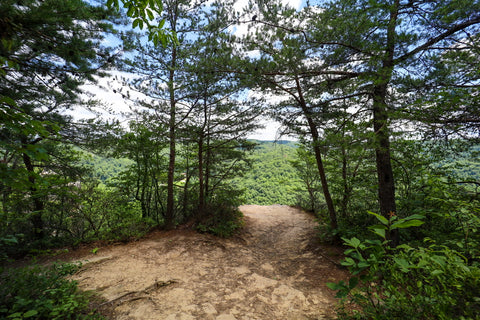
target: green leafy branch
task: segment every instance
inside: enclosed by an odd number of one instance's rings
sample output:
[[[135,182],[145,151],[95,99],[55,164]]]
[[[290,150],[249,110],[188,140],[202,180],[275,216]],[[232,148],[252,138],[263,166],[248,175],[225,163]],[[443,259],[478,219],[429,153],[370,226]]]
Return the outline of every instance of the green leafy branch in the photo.
[[[127,16],[133,19],[132,26],[133,28],[137,28],[143,30],[145,26],[148,31],[148,40],[152,42],[156,46],[161,43],[164,47],[169,43],[178,44],[178,41],[175,32],[172,30],[165,28],[166,19],[160,19],[157,25],[152,23],[156,18],[156,16],[160,16],[163,10],[163,4],[161,0],[107,0],[107,6],[118,11],[120,10],[120,2],[123,2],[123,9],[125,7]]]
[[[326,283],[330,289],[337,291],[337,297],[344,298],[357,286],[360,281],[372,281],[376,273],[382,265],[389,261],[388,255],[392,249],[389,244],[388,236],[392,230],[409,228],[419,226],[425,222],[421,220],[426,217],[416,214],[403,218],[397,216],[392,214],[389,219],[373,212],[368,211],[368,214],[373,215],[381,223],[368,228],[382,239],[376,239],[373,240],[369,239],[363,241],[355,237],[350,239],[342,238],[344,244],[351,247],[345,251],[346,258],[340,263],[349,269],[353,276],[349,281],[348,284],[343,281],[336,283]],[[401,266],[405,266],[404,260],[393,260]]]

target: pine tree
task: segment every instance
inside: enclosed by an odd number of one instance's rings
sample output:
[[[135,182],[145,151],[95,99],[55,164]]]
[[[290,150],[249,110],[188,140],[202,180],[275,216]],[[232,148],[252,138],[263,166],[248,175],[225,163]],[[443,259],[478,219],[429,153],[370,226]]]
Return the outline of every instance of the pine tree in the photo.
[[[50,147],[53,141],[64,141],[67,136],[71,136],[72,118],[65,113],[79,103],[80,85],[87,80],[93,80],[92,76],[111,58],[110,51],[99,44],[106,32],[112,31],[111,25],[106,20],[109,16],[103,7],[88,4],[80,0],[59,1],[15,1],[7,0],[0,3],[0,22],[1,26],[0,60],[7,64],[2,66],[2,74],[0,78],[0,89],[2,120],[1,134],[2,138],[1,150],[3,159],[2,165],[4,181],[3,192],[23,192],[22,188],[26,188],[30,191],[31,211],[34,237],[43,238],[44,228],[42,216],[45,206],[45,196],[39,189],[38,183],[41,179],[41,170],[47,170],[47,165],[50,161],[49,154],[55,150]]]

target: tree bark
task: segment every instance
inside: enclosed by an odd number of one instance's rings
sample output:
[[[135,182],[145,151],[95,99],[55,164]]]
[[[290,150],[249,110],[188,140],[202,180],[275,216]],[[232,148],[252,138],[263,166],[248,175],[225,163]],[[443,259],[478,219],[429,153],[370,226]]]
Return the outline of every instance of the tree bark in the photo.
[[[33,211],[30,217],[33,227],[33,235],[36,240],[42,240],[45,236],[44,227],[43,214],[45,207],[44,201],[40,197],[40,196],[36,187],[36,182],[34,168],[31,157],[28,154],[24,153],[22,155],[24,164],[26,169],[28,173],[29,188],[31,197],[33,202]],[[25,147],[27,142],[22,142]]]
[[[177,65],[177,48],[175,44],[172,44],[171,62],[169,66],[169,77],[168,81],[169,101],[170,110],[169,111],[169,132],[168,136],[169,140],[169,161],[167,177],[167,206],[165,216],[165,229],[170,230],[175,228],[175,203],[174,199],[175,189],[174,180],[175,176],[176,154],[176,108],[175,85],[175,74]],[[176,1],[171,9],[170,18],[170,24],[173,32],[176,32],[179,5]]]
[[[204,160],[203,156],[204,152],[203,147],[204,142],[203,135],[203,131],[199,134],[198,147],[198,169],[199,189],[198,210],[198,214],[202,215],[205,205],[205,195],[204,190],[205,192],[204,179],[204,169],[203,164]]]
[[[169,123],[169,161],[167,179],[167,205],[165,217],[165,227],[168,231],[175,227],[174,215],[175,217],[174,188],[174,182],[176,155],[176,106],[174,82],[176,62],[176,50],[175,46],[172,50],[172,63],[170,67],[169,79],[168,88],[169,86],[170,97],[169,101],[170,105],[169,116],[170,114]]]
[[[387,29],[387,40],[385,53],[382,62],[382,67],[377,74],[372,96],[373,102],[373,124],[375,136],[375,144],[376,164],[378,184],[378,196],[380,209],[380,213],[388,219],[396,213],[395,183],[391,160],[389,118],[388,114],[387,95],[388,85],[391,79],[394,67],[394,59],[396,36],[395,30],[397,23],[399,4],[399,0],[396,0],[391,9],[389,23]],[[394,232],[387,236],[392,242],[395,247],[399,241],[398,232]]]
[[[316,126],[314,122],[312,113],[307,106],[304,98],[298,77],[295,78],[298,94],[299,92],[299,102],[303,113],[307,120],[312,138],[314,152],[317,166],[321,181],[323,193],[324,195],[328,210],[330,219],[330,225],[333,230],[338,228],[337,216],[331,195],[329,191],[328,184],[326,176],[320,149],[319,145],[320,141],[319,134]]]

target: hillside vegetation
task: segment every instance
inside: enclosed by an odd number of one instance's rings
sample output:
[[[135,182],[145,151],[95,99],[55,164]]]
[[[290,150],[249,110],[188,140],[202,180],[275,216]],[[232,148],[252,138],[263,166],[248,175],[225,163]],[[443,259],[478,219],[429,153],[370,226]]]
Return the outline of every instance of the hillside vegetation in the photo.
[[[304,192],[304,187],[297,172],[290,162],[296,159],[296,145],[294,142],[282,141],[275,142],[269,141],[255,141],[258,145],[249,157],[251,164],[251,169],[245,173],[243,177],[235,179],[234,182],[244,191],[243,200],[244,204],[270,205],[274,204],[297,205],[300,194]]]

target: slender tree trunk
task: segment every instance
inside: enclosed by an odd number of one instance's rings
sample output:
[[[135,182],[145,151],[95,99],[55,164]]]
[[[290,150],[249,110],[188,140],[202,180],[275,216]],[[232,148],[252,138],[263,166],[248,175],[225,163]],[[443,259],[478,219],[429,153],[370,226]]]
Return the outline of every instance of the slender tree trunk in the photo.
[[[183,188],[183,194],[182,209],[183,215],[182,219],[184,222],[187,217],[188,199],[188,193],[189,183],[191,175],[189,171],[190,164],[189,163],[189,158],[187,154],[186,159],[186,163],[185,182]]]
[[[318,170],[320,176],[322,187],[323,192],[327,206],[329,214],[330,220],[330,225],[332,229],[337,229],[338,227],[337,217],[333,202],[331,195],[329,191],[328,184],[322,159],[321,152],[319,145],[320,142],[319,135],[317,128],[313,120],[312,113],[308,108],[304,99],[300,84],[298,77],[295,78],[296,82],[297,90],[299,94],[300,105],[303,113],[307,120],[312,138],[314,151],[315,156]]]
[[[208,126],[208,120],[209,112],[208,114],[207,95],[207,88],[205,88],[203,95],[204,95],[203,116],[204,117],[202,127],[200,130],[198,141],[198,161],[199,165],[198,166],[199,190],[199,194],[198,211],[200,215],[203,215],[206,203],[205,194],[205,190],[206,192],[204,177],[205,179],[204,168],[204,151],[205,135],[205,131]]]
[[[333,202],[331,195],[329,191],[328,184],[321,154],[321,151],[319,145],[320,141],[318,131],[311,117],[307,117],[312,137],[314,151],[317,165],[322,185],[322,188],[329,214],[330,220],[330,225],[332,229],[337,229],[338,227],[337,217]]]
[[[399,0],[396,0],[392,7],[387,32],[387,41],[385,55],[382,63],[382,67],[378,74],[378,78],[376,84],[373,88],[373,121],[374,131],[376,139],[375,143],[376,161],[378,184],[378,196],[380,208],[380,212],[384,217],[388,218],[396,213],[395,192],[395,183],[391,161],[390,138],[388,107],[386,99],[387,95],[388,86],[393,72],[396,35],[395,31],[398,15]],[[397,232],[388,235],[391,241],[392,239],[393,245],[397,245],[399,241]]]
[[[203,137],[203,133],[202,131],[199,135],[198,146],[198,168],[199,190],[198,211],[198,213],[202,216],[205,204],[205,197],[204,190],[205,192],[204,183],[204,174],[203,161],[204,163],[203,154],[204,152],[203,147],[204,141]]]
[[[176,46],[172,50],[172,63],[170,67],[169,80],[168,84],[170,95],[170,104],[169,135],[169,160],[167,180],[167,207],[165,217],[165,228],[169,230],[175,227],[174,215],[175,217],[174,188],[174,180],[176,156],[176,114],[175,85],[174,81],[176,62]]]
[[[342,142],[341,150],[342,156],[342,170],[343,190],[343,194],[341,203],[340,208],[340,214],[344,217],[348,216],[347,215],[347,210],[349,199],[350,193],[350,189],[349,187],[347,173],[348,175],[347,158],[347,154],[345,148],[345,147]]]
[[[33,203],[33,211],[30,218],[33,226],[33,234],[35,239],[40,240],[45,237],[43,216],[42,218],[45,207],[44,201],[42,200],[40,195],[36,187],[36,182],[34,168],[31,157],[27,154],[23,152],[23,162],[28,173],[29,187],[30,193]],[[26,146],[26,140],[21,142]]]
[[[206,151],[205,162],[205,179],[204,187],[205,191],[204,194],[205,200],[205,204],[207,204],[208,198],[209,200],[210,186],[210,177],[211,161],[212,155],[210,137],[210,127],[208,123],[209,123],[209,114],[207,118],[206,136],[206,140],[205,147]]]

